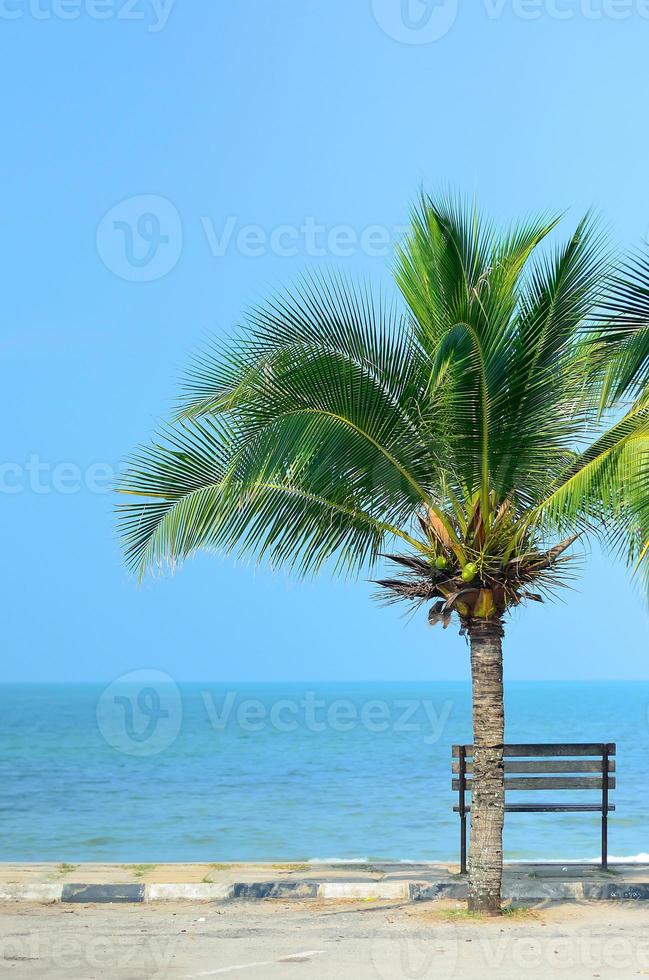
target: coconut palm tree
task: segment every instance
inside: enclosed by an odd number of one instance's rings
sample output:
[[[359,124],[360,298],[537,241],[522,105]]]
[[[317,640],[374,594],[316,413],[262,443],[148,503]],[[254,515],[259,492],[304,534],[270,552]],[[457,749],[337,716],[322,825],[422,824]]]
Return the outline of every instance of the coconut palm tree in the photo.
[[[138,498],[119,508],[127,564],[140,573],[206,548],[250,556],[306,574],[328,566],[333,572],[359,574],[386,560],[395,571],[378,580],[379,597],[428,606],[429,623],[447,627],[455,619],[470,645],[475,753],[469,869],[469,908],[497,914],[500,907],[502,867],[504,705],[502,639],[509,610],[554,595],[569,575],[572,546],[579,536],[596,536],[636,560],[647,537],[637,486],[649,439],[649,399],[610,412],[610,369],[629,337],[601,320],[601,301],[612,268],[601,238],[588,216],[562,246],[538,248],[558,223],[555,219],[528,220],[501,233],[460,200],[423,198],[413,213],[411,232],[397,255],[396,278],[403,301],[392,304],[339,276],[312,276],[252,312],[237,335],[197,358],[185,381],[177,417],[155,443],[132,456],[119,489]]]

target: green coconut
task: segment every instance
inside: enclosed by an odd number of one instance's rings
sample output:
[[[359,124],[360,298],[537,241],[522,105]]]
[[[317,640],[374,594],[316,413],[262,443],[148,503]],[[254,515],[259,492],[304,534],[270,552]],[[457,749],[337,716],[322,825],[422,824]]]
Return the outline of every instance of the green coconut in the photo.
[[[474,580],[478,573],[477,566],[473,563],[467,563],[464,567],[462,572],[461,577],[463,581],[468,583]]]

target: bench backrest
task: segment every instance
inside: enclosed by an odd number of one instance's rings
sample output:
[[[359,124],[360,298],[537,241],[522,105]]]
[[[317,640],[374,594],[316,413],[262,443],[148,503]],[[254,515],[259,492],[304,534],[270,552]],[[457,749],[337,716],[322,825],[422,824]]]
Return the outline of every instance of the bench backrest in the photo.
[[[596,790],[600,792],[615,789],[615,761],[616,743],[540,743],[536,744],[508,744],[504,746],[505,791],[552,790]],[[453,745],[452,750],[453,790],[471,794],[472,784],[474,745]]]

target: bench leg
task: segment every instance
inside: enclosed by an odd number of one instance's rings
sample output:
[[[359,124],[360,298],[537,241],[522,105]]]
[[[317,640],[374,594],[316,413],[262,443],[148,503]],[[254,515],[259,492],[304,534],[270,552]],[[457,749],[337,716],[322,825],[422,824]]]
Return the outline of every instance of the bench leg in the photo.
[[[603,789],[602,796],[602,862],[601,866],[604,871],[608,870],[608,842],[607,838],[608,824],[609,794],[609,747],[605,745],[602,756],[602,785]]]
[[[461,814],[461,843],[460,854],[461,874],[467,874],[467,821],[466,814]]]

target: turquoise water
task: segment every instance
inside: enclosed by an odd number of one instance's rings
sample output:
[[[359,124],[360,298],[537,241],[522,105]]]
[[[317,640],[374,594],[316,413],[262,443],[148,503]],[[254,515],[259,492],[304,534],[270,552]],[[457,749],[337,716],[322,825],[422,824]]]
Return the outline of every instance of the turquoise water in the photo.
[[[0,859],[30,861],[191,861],[361,859],[432,860],[454,858],[458,851],[458,825],[450,783],[450,745],[470,739],[470,691],[464,683],[284,684],[183,684],[178,688],[166,678],[153,672],[128,677],[106,689],[104,685],[1,685],[0,762]],[[617,813],[611,817],[610,848],[612,855],[627,857],[649,852],[649,683],[512,683],[506,690],[509,741],[617,741]],[[506,858],[586,859],[598,856],[599,824],[595,815],[510,815],[506,818]]]

